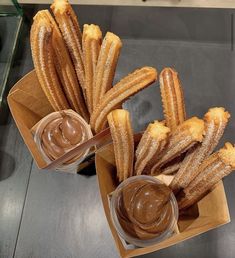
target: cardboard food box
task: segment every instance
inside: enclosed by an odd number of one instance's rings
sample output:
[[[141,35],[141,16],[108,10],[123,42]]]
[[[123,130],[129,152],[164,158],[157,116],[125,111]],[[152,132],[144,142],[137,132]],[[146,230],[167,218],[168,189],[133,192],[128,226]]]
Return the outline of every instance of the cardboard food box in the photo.
[[[54,111],[51,106],[42,90],[36,75],[36,72],[33,70],[27,74],[12,87],[8,95],[7,99],[10,110],[13,117],[22,137],[24,141],[31,153],[36,163],[39,168],[42,168],[47,165],[43,158],[34,141],[33,136],[31,132],[31,128],[44,117],[50,113]]]
[[[109,205],[109,196],[116,188],[118,184],[116,177],[116,171],[113,147],[111,144],[97,151],[95,160],[96,162],[96,170],[98,177],[99,187],[104,208],[107,219],[109,225],[118,250],[121,257],[132,257],[156,251],[173,245],[190,238],[230,222],[230,217],[225,193],[222,181],[215,186],[213,190],[194,206],[187,211],[184,215],[180,215],[178,223],[178,229],[170,238],[166,239],[161,242],[144,248],[140,248],[129,245],[119,236],[112,222]],[[168,185],[174,177],[161,175],[157,177]]]
[[[158,244],[143,248],[138,248],[128,245],[125,241],[120,238],[111,221],[109,206],[109,195],[114,191],[118,184],[115,173],[116,173],[113,149],[112,145],[108,145],[100,150],[96,153],[96,169],[98,176],[100,191],[106,216],[112,233],[118,250],[122,257],[131,257],[152,252],[170,246],[227,223],[231,220],[230,219],[226,197],[222,182],[217,185],[208,195],[199,202],[197,206],[189,210],[188,214],[180,217],[178,225],[178,231],[171,237]],[[8,96],[8,103],[13,117],[25,143],[26,144],[39,168],[45,167],[46,163],[40,153],[34,141],[31,129],[44,117],[53,111],[51,106],[41,88],[34,70],[26,75],[13,86]],[[173,177],[165,176],[164,178],[160,178],[168,184]],[[138,142],[139,135],[135,138]]]
[[[40,169],[44,168],[47,164],[44,160],[34,140],[33,131],[35,131],[35,125],[44,117],[54,111],[41,88],[35,70],[33,70],[27,74],[13,86],[8,95],[7,99],[11,113],[20,132],[23,139],[35,161],[37,165]],[[87,156],[79,166],[77,171],[73,171],[75,173],[81,170],[87,166],[94,162],[94,156],[90,155],[95,151],[92,147]]]

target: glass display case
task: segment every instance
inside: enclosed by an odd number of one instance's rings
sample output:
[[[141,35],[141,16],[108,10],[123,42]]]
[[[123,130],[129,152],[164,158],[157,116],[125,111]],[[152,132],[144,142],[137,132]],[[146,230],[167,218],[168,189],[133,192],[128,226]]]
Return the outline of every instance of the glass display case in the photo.
[[[18,36],[19,34],[22,22],[22,14],[23,16],[22,10],[16,0],[1,0],[0,5],[0,115],[1,117],[5,104],[5,95],[6,85],[15,50]]]

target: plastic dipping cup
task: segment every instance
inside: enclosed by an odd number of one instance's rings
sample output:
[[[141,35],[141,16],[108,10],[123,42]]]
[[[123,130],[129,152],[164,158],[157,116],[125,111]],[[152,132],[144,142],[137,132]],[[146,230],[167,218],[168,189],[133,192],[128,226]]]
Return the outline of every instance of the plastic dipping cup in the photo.
[[[41,137],[45,127],[49,124],[48,123],[58,118],[61,118],[61,114],[59,110],[58,112],[55,112],[51,113],[39,121],[38,126],[37,124],[36,131],[34,136],[34,140],[42,155],[47,164],[48,164],[53,161],[50,157],[48,157],[43,148],[41,140]],[[79,164],[81,164],[89,152],[88,148],[83,154],[77,158],[73,158],[74,161],[72,163],[62,164],[56,168],[54,169],[61,171],[71,173],[76,173],[78,168]],[[63,112],[66,114],[71,116],[79,121],[85,129],[85,132],[87,136],[87,140],[93,137],[90,126],[81,116],[74,111],[72,110],[64,110]],[[86,141],[84,141],[73,147],[75,147],[84,142]]]
[[[171,236],[174,232],[175,227],[178,220],[178,207],[176,199],[173,193],[170,194],[169,200],[171,208],[171,217],[168,225],[166,229],[155,237],[148,239],[141,239],[132,235],[123,229],[122,225],[119,221],[117,209],[120,207],[121,199],[123,195],[123,190],[127,189],[134,183],[139,181],[143,181],[147,183],[151,183],[157,186],[162,185],[166,185],[161,181],[151,176],[140,175],[142,176],[134,176],[127,179],[120,184],[112,194],[110,204],[110,208],[112,221],[119,235],[127,242],[136,246],[143,247],[149,246],[158,243]],[[131,226],[131,222],[129,222]]]

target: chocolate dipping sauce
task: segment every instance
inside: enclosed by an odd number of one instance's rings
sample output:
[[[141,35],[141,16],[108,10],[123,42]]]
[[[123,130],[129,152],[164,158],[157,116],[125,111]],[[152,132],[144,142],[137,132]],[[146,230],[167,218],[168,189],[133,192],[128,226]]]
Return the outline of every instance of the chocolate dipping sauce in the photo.
[[[172,221],[173,212],[170,200],[171,191],[166,185],[162,184],[157,184],[153,182],[145,180],[138,180],[129,183],[128,185],[124,186],[122,190],[119,194],[119,197],[117,202],[116,211],[117,217],[121,226],[126,233],[135,238],[142,240],[147,240],[155,238],[167,230]]]
[[[89,139],[89,135],[88,134],[84,124],[83,124],[74,116],[67,114],[64,112],[60,112],[61,116],[54,119],[47,123],[41,135],[41,145],[43,150],[48,157],[52,160],[56,159],[75,147],[80,144]],[[67,163],[70,163],[74,160],[72,160]],[[76,157],[77,160],[80,157]]]

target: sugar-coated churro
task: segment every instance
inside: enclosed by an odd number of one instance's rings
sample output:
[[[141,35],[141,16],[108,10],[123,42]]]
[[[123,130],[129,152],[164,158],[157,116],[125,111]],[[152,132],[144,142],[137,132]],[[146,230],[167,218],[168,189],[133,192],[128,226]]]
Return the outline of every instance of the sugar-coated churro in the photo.
[[[107,32],[104,39],[103,40],[101,47],[100,53],[98,59],[97,66],[95,72],[94,87],[93,104],[95,108],[104,95],[112,86],[114,76],[118,59],[122,45],[120,38],[116,35],[110,32]]]
[[[213,151],[217,145],[221,137],[228,122],[230,115],[224,108],[212,108],[204,115],[205,129],[205,135],[202,143],[196,145],[191,149],[187,153],[185,158],[181,165],[179,170],[171,183],[172,190],[176,193],[181,189],[186,187],[197,175],[198,171],[197,169],[205,158],[209,156]]]
[[[117,176],[120,182],[124,180],[133,175],[133,170],[134,148],[134,144],[133,131],[131,126],[130,115],[128,111],[121,109],[116,109],[108,114],[107,118],[110,128],[113,141],[114,150],[117,172]]]
[[[154,123],[150,123],[144,133],[138,145],[135,156],[136,156],[135,169],[135,174],[137,175],[141,175],[149,162],[153,161],[154,158],[158,156],[165,146],[167,142],[167,138],[170,131],[169,127],[164,126],[164,123],[156,121]]]
[[[197,175],[191,183],[177,195],[179,209],[185,209],[197,202],[204,197],[213,186],[217,183],[224,177],[231,173],[235,168],[235,147],[230,143],[226,143],[224,147],[218,151],[211,155],[203,161],[203,163],[199,166]]]
[[[66,0],[54,0],[53,4],[51,5],[51,9],[59,26],[73,62],[78,79],[83,91],[84,96],[86,96],[85,91],[85,76],[83,59],[82,46],[82,36],[79,24],[77,17],[68,1]]]
[[[159,157],[158,161],[156,163],[151,169],[151,174],[153,175],[157,172],[159,172],[161,167],[186,151],[198,142],[201,142],[203,138],[204,128],[204,121],[195,117],[194,117],[185,121],[174,130],[169,138],[169,140],[168,144]]]
[[[171,174],[175,174],[179,169],[185,155],[185,153],[182,154],[174,159],[168,163],[165,164],[161,169],[161,173],[167,175]]]
[[[52,47],[52,36],[53,30],[52,26],[48,21],[48,20],[42,17],[36,15],[34,18],[34,22],[31,28],[30,36],[30,40],[33,60],[36,73],[40,84],[45,94],[54,110],[57,111],[69,108],[69,105],[62,90],[62,88],[57,75],[56,70],[54,63],[54,55]]]
[[[91,116],[90,123],[92,130],[97,133],[104,129],[107,121],[107,117],[108,113],[115,109],[117,105],[119,105],[131,96],[150,85],[152,83],[157,79],[157,72],[155,68],[149,67],[144,67],[137,70],[125,77],[113,87],[103,96],[102,100],[99,104],[95,109]]]
[[[178,74],[174,69],[170,68],[164,68],[160,74],[159,77],[160,85],[160,89],[161,93],[164,112],[166,123],[166,124],[171,130],[175,130],[177,126],[183,122],[186,118],[184,99],[183,93],[180,81],[178,77]]]
[[[84,60],[85,75],[85,79],[86,97],[88,109],[90,113],[90,115],[93,111],[93,98],[94,94],[95,74],[97,64],[98,56],[99,56],[102,37],[102,33],[99,27],[99,26],[92,24],[91,25],[85,24],[83,28],[83,36],[82,40]]]

